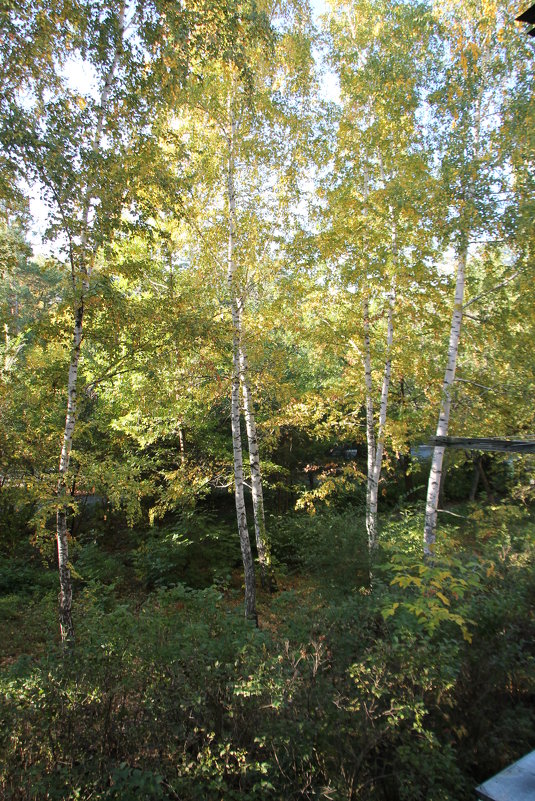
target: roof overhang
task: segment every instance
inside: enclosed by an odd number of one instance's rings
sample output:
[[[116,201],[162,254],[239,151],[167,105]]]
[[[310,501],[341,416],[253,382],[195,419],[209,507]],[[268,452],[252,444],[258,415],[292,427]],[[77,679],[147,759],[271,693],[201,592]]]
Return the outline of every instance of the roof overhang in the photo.
[[[535,4],[533,4],[516,18],[516,21],[526,23],[531,25],[535,25]],[[527,31],[527,35],[535,37],[535,26]]]

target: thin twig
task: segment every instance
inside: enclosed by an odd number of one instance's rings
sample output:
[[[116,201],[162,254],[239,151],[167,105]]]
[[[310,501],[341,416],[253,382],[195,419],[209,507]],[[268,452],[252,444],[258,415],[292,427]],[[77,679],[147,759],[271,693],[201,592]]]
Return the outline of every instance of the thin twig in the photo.
[[[500,283],[496,285],[490,289],[483,292],[473,298],[469,301],[463,305],[463,314],[465,309],[485,296],[496,291],[501,288],[502,288],[512,281],[521,274],[522,270],[518,270],[511,276]]]
[[[466,516],[457,514],[448,510],[442,509],[437,509],[437,512],[442,513],[448,514],[455,517],[463,519],[470,519]]]

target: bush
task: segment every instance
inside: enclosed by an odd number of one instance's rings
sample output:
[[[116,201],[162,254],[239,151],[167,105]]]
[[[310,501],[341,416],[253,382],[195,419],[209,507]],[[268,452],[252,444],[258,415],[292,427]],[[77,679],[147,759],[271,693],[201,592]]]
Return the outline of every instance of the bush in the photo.
[[[363,536],[359,520],[348,513],[296,518],[298,535],[294,553],[306,576],[292,576],[291,588],[264,602],[263,629],[250,627],[232,593],[225,596],[214,588],[192,589],[180,584],[159,587],[135,606],[93,577],[78,596],[76,609],[77,643],[71,652],[52,647],[40,658],[23,657],[4,665],[0,678],[0,794],[13,801],[143,799],[199,801],[343,798],[353,801],[472,801],[474,785],[535,746],[535,624],[532,613],[535,596],[535,562],[530,525],[510,518],[514,536],[501,523],[489,548],[475,536],[473,522],[441,529],[435,563],[423,566],[419,558],[421,519],[409,510],[384,524],[383,566],[374,570],[373,590],[355,581]],[[16,596],[7,596],[5,610],[24,631],[29,624]],[[477,542],[478,556],[460,542]],[[289,543],[291,527],[280,528]]]
[[[227,574],[233,566],[240,563],[239,539],[233,526],[215,525],[208,515],[199,513],[185,515],[164,526],[151,528],[143,536],[141,542],[133,554],[133,563],[138,576],[146,589],[151,590],[160,587],[170,587],[182,581],[194,588],[200,589],[211,585],[215,579]]]
[[[344,592],[367,581],[368,573],[367,540],[363,511],[359,508],[349,507],[341,512],[326,511],[311,515],[303,513],[272,521],[269,527],[273,555],[277,563],[316,579],[321,576],[330,584],[333,591],[339,590]]]

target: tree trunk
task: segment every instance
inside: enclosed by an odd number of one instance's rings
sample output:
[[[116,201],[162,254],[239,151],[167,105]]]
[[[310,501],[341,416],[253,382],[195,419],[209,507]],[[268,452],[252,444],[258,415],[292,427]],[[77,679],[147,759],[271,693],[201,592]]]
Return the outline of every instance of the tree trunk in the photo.
[[[393,339],[393,312],[396,293],[392,290],[389,301],[386,355],[380,403],[377,436],[375,434],[372,379],[371,370],[371,354],[369,330],[369,309],[368,302],[366,298],[363,305],[364,317],[364,358],[366,394],[368,461],[368,469],[366,507],[366,521],[370,554],[372,554],[377,546],[378,514],[378,491],[381,473],[384,448],[384,440],[391,375],[391,354]]]
[[[68,511],[66,478],[68,471],[76,420],[77,402],[77,380],[83,329],[84,299],[89,287],[89,277],[91,270],[91,263],[88,257],[89,219],[92,197],[92,187],[88,186],[82,206],[81,222],[80,253],[77,259],[71,249],[71,262],[74,308],[73,342],[68,375],[68,402],[59,467],[57,490],[58,505],[57,509],[56,532],[60,587],[59,600],[59,617],[61,638],[64,643],[74,642],[74,627],[72,617],[72,586],[69,559],[67,521]],[[91,146],[94,153],[98,152],[104,128],[104,124],[113,78],[119,62],[119,55],[121,50],[124,18],[124,3],[119,14],[120,40],[101,92],[99,113]],[[77,277],[81,277],[81,289],[77,291]]]
[[[366,524],[368,539],[368,545],[370,554],[375,550],[377,534],[376,527],[376,514],[374,515],[372,510],[373,502],[373,486],[375,467],[375,436],[374,413],[370,339],[369,326],[369,301],[367,295],[363,301],[364,352],[364,364],[366,395],[366,424],[367,446],[367,478],[366,501]]]
[[[178,428],[179,445],[181,465],[184,466],[185,464],[185,443],[183,429],[181,425],[179,425]]]
[[[235,240],[235,198],[234,175],[234,149],[235,123],[231,106],[231,96],[229,92],[228,104],[230,128],[228,139],[228,162],[227,183],[229,218],[228,227],[227,278],[230,297],[233,332],[233,365],[231,403],[231,422],[233,446],[233,456],[236,512],[241,551],[244,569],[245,591],[245,618],[257,622],[254,566],[248,529],[244,493],[243,458],[241,438],[240,415],[240,357],[241,323],[239,294],[236,287]]]
[[[235,499],[238,529],[244,571],[245,589],[245,615],[247,619],[256,621],[256,593],[254,567],[248,528],[244,494],[243,457],[241,438],[240,415],[240,400],[239,357],[238,353],[239,345],[238,337],[234,335],[234,343],[232,388],[231,405],[231,422],[233,446],[234,479],[235,487]]]
[[[67,524],[67,516],[68,512],[66,476],[69,468],[71,450],[76,418],[77,394],[77,378],[82,336],[83,312],[83,297],[77,305],[74,324],[73,341],[68,378],[68,401],[62,448],[59,466],[59,476],[57,490],[58,499],[57,522],[57,546],[60,587],[59,602],[59,617],[61,638],[63,642],[72,641],[74,637],[74,628],[72,618],[72,586],[69,562]]]
[[[261,574],[262,587],[273,590],[273,577],[271,573],[271,568],[269,548],[266,541],[266,532],[262,481],[257,433],[252,396],[248,375],[248,369],[247,354],[242,340],[239,351],[240,369],[240,374],[242,386],[243,404],[247,435],[251,476],[251,484],[256,542]]]
[[[410,450],[410,443],[408,452],[399,454],[398,462],[401,469],[404,483],[405,495],[407,496],[411,494],[414,488],[412,477],[410,470],[411,461]],[[404,410],[406,401],[405,390],[405,381],[403,375],[400,380],[400,386],[401,406]]]
[[[436,436],[445,437],[448,433],[452,394],[452,389],[455,377],[457,359],[463,312],[463,302],[467,256],[467,247],[464,245],[458,257],[454,306],[450,332],[447,365],[442,388],[442,399]],[[424,558],[431,558],[433,552],[436,536],[437,513],[445,447],[441,446],[434,447],[429,479],[425,514],[424,537]]]
[[[376,441],[376,450],[374,464],[372,492],[372,513],[375,518],[375,531],[377,531],[377,511],[378,490],[382,466],[382,461],[384,450],[384,442],[389,392],[391,376],[391,355],[393,339],[393,313],[395,298],[394,290],[392,290],[389,300],[389,304],[387,330],[387,340],[386,355],[380,404],[378,429]]]
[[[488,502],[495,503],[495,496],[485,471],[483,463],[484,459],[480,458],[479,463],[479,472],[487,497]]]
[[[477,490],[479,484],[480,474],[480,469],[481,457],[479,456],[473,458],[473,474],[471,487],[469,496],[469,500],[472,502],[475,501]]]

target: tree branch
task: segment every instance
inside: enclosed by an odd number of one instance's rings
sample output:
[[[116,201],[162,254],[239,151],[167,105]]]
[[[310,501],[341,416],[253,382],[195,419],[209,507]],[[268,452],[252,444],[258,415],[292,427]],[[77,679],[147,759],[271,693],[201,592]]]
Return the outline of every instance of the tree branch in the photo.
[[[476,296],[466,303],[462,307],[464,314],[464,310],[487,295],[492,293],[502,288],[515,279],[519,275],[524,271],[518,270],[511,276],[504,280],[500,283]]]

